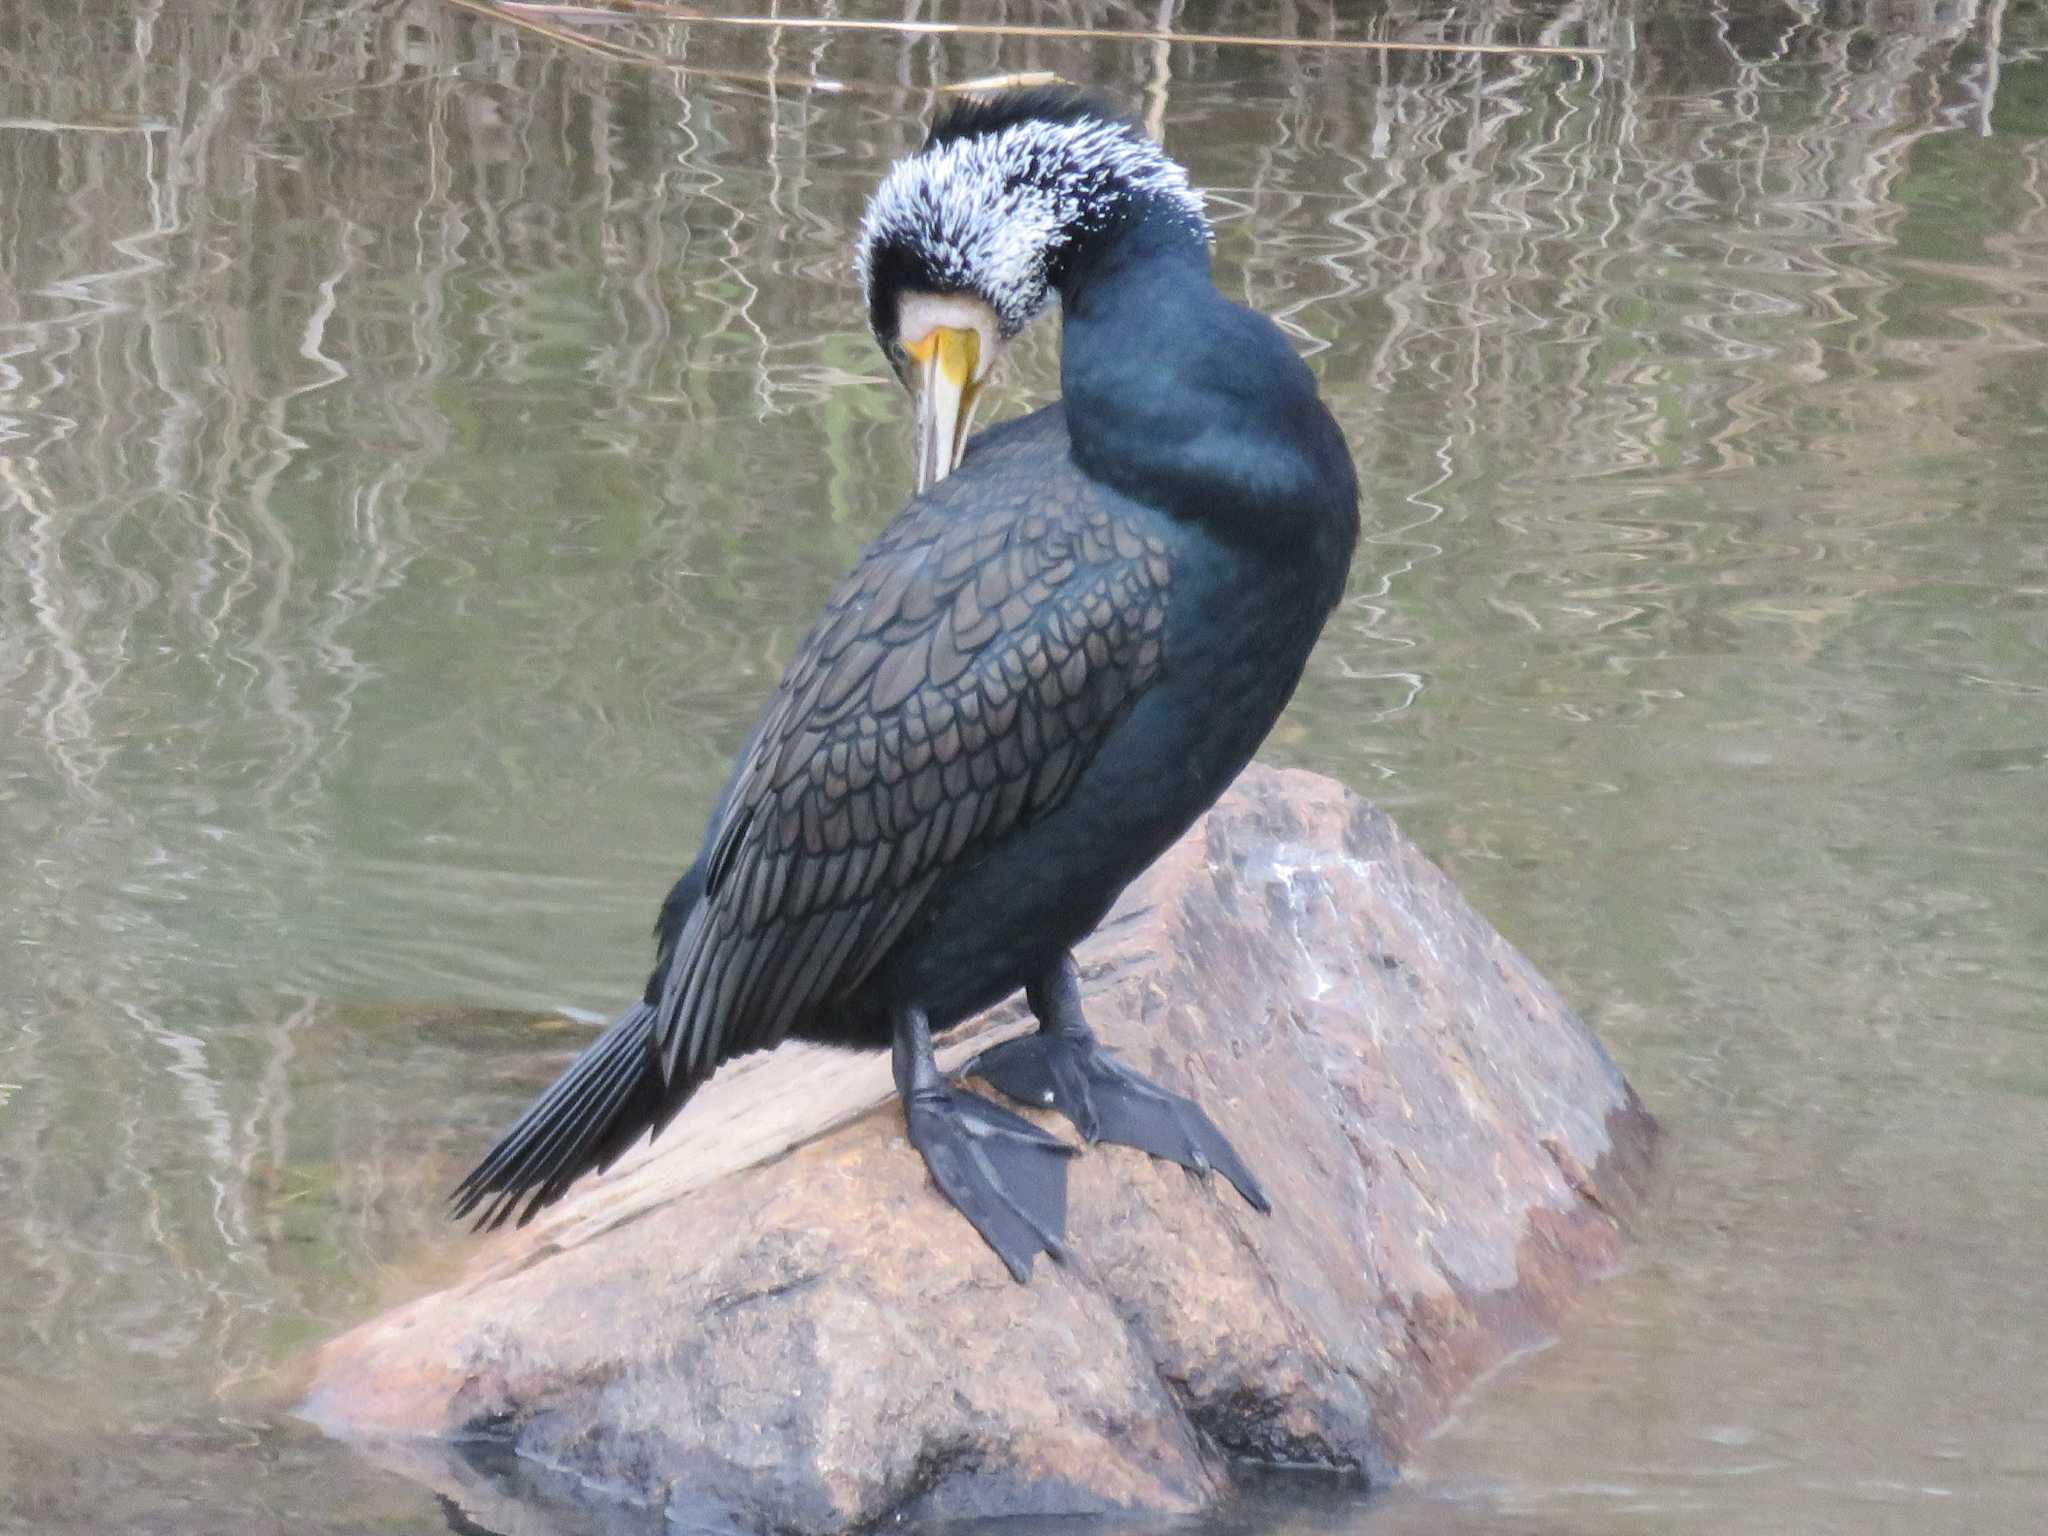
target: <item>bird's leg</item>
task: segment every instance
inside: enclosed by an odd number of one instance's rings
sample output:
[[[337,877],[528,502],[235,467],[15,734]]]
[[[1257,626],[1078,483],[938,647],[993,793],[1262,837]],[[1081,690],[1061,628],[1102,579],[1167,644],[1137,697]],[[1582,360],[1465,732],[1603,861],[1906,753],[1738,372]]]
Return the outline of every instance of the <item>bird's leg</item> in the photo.
[[[970,1222],[1020,1283],[1027,1281],[1038,1251],[1063,1262],[1067,1164],[1075,1149],[1022,1118],[978,1096],[949,1086],[937,1067],[927,1017],[921,1009],[907,1007],[896,1019],[893,1046],[894,1077],[904,1106],[909,1139],[923,1157],[938,1189]]]
[[[1068,1117],[1088,1142],[1106,1141],[1133,1146],[1204,1175],[1212,1168],[1222,1172],[1251,1206],[1266,1213],[1271,1207],[1248,1167],[1198,1105],[1153,1085],[1098,1044],[1082,1013],[1076,966],[1070,954],[1026,988],[1027,1002],[1041,1025],[1035,1033],[1000,1044],[978,1055],[966,1068],[1018,1102],[1055,1108]]]

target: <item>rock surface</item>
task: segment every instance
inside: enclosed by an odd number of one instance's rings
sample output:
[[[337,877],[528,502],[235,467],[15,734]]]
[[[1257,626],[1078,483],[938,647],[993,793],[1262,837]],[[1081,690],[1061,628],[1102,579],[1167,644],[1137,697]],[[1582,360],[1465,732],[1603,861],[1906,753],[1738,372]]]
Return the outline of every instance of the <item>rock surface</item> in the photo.
[[[1068,1266],[1042,1263],[1021,1287],[935,1191],[904,1135],[884,1061],[795,1046],[727,1068],[660,1140],[520,1231],[485,1242],[463,1282],[387,1314],[326,1345],[305,1415],[333,1432],[368,1441],[465,1502],[478,1482],[446,1445],[475,1438],[681,1518],[793,1532],[844,1530],[886,1517],[1199,1508],[1225,1492],[1232,1460],[1319,1465],[1386,1480],[1477,1374],[1538,1340],[1578,1291],[1621,1258],[1621,1220],[1646,1171],[1653,1124],[1588,1028],[1379,811],[1316,776],[1255,767],[1131,892],[1080,955],[1090,1022],[1137,1069],[1201,1101],[1262,1179],[1276,1213],[1262,1219],[1228,1189],[1121,1147],[1089,1148],[1071,1172]],[[1029,1023],[1015,1002],[955,1032],[950,1062]]]

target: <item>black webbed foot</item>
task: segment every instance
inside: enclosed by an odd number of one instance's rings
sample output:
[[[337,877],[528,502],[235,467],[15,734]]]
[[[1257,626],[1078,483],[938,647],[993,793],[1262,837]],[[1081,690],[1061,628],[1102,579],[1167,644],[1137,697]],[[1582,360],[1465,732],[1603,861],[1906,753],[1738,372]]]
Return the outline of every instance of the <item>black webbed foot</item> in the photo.
[[[966,1068],[1018,1102],[1055,1108],[1072,1121],[1085,1139],[1132,1146],[1206,1176],[1212,1168],[1223,1174],[1254,1209],[1270,1214],[1271,1205],[1241,1157],[1196,1103],[1158,1087],[1090,1040],[1044,1030],[1001,1044],[976,1057]]]
[[[927,1017],[913,1006],[897,1016],[894,1039],[894,1074],[904,1107],[909,1138],[924,1159],[935,1184],[1000,1257],[1018,1283],[1028,1282],[1035,1256],[1042,1251],[1064,1262],[1067,1161],[1077,1150],[1028,1121],[980,1097],[948,1086],[937,1069]]]
[[[1064,1263],[1067,1166],[1076,1149],[1015,1114],[973,1094],[940,1086],[920,1090],[905,1101],[909,1139],[923,1156],[935,1184],[1000,1257],[1018,1282],[1028,1281],[1036,1254],[1042,1251]]]

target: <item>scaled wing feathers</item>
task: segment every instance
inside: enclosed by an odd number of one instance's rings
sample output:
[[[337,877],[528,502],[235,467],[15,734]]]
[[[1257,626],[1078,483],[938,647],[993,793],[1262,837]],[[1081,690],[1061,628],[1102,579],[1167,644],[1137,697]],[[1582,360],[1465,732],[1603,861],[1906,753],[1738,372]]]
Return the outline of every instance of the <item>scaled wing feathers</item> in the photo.
[[[654,1042],[667,1080],[701,1077],[726,1058],[777,1044],[805,1014],[831,1005],[858,984],[895,941],[939,877],[1061,801],[1129,704],[1158,673],[1170,564],[1165,547],[1112,520],[1099,492],[1075,475],[1007,487],[1001,477],[955,475],[907,509],[862,557],[790,664],[712,833],[707,888],[678,938],[659,997]]]

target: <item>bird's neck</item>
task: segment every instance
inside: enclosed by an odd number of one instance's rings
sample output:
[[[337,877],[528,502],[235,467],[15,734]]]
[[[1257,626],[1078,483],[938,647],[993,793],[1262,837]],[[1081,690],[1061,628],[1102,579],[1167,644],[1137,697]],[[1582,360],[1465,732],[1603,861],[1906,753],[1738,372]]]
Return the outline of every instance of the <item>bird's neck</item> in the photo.
[[[1210,277],[1207,243],[1181,220],[1140,212],[1081,251],[1063,281],[1062,385],[1074,462],[1090,477],[1179,518],[1199,520],[1216,537],[1342,572],[1357,532],[1355,477],[1341,434],[1317,395],[1314,378],[1273,323],[1221,296]]]

